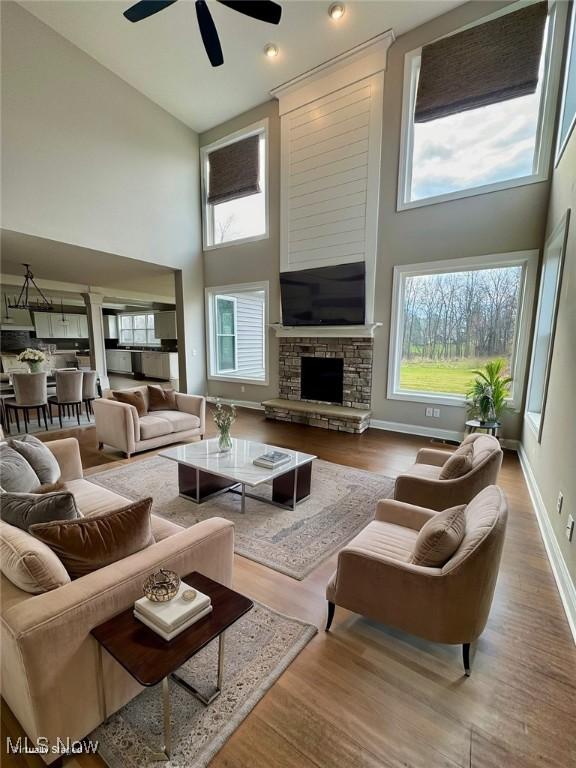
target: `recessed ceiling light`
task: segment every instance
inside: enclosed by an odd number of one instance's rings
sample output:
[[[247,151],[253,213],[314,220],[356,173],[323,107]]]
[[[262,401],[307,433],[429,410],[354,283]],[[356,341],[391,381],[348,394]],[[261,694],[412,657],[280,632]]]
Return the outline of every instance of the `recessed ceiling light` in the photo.
[[[267,57],[272,58],[276,57],[278,55],[279,51],[278,47],[275,44],[271,43],[267,43],[264,48],[264,52]]]
[[[345,12],[345,5],[340,3],[333,3],[329,8],[328,14],[333,20],[337,20],[341,19]]]

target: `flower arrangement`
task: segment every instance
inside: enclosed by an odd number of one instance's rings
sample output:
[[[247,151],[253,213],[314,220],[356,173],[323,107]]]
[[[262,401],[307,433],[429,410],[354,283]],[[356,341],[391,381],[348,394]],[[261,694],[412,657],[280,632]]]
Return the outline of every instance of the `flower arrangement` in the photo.
[[[218,399],[212,414],[214,422],[219,432],[219,448],[221,452],[226,452],[232,449],[232,441],[230,435],[230,430],[232,425],[236,418],[236,410],[233,404],[229,406],[222,404]]]
[[[474,381],[472,387],[466,396],[469,402],[468,411],[470,417],[479,419],[480,423],[499,421],[506,410],[510,410],[507,404],[507,400],[510,395],[510,384],[513,378],[503,375],[506,364],[504,360],[499,359],[487,363],[483,370],[474,371],[477,377]]]
[[[27,348],[17,356],[17,360],[20,362],[28,363],[31,371],[38,371],[42,363],[46,362],[46,357],[43,351],[37,349]]]

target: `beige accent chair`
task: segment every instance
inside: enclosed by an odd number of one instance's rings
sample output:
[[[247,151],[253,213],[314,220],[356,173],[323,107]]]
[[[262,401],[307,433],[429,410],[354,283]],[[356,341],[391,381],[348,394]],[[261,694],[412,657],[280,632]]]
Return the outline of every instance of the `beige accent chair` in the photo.
[[[53,746],[59,739],[81,740],[104,721],[104,712],[100,685],[104,685],[108,715],[119,709],[144,689],[108,654],[103,654],[104,674],[100,673],[97,642],[91,635],[92,629],[129,607],[142,595],[142,583],[147,576],[161,567],[173,569],[181,576],[197,571],[226,585],[232,584],[234,530],[231,522],[215,517],[186,528],[152,515],[152,522],[155,544],[116,563],[41,594],[30,594],[19,589],[3,575],[1,579],[1,645],[2,695],[33,744],[40,737],[46,737]],[[59,462],[66,488],[74,494],[77,505],[84,516],[93,515],[126,505],[127,499],[83,478],[78,442],[73,437],[45,443]],[[0,521],[0,538],[8,545],[18,537],[32,537],[26,532]],[[59,759],[56,754],[42,755],[47,764]]]
[[[110,391],[102,398],[93,402],[93,410],[95,418],[97,437],[100,449],[106,444],[123,451],[128,459],[133,453],[156,448],[195,437],[202,439],[205,431],[205,419],[206,399],[202,396],[175,393],[178,410],[152,411],[143,416],[139,416],[136,407],[114,400]],[[120,391],[127,392],[140,391],[143,395],[147,410],[149,406],[148,387],[144,385]]]
[[[472,469],[462,476],[452,479],[440,479],[440,474],[443,466],[453,453],[447,451],[424,448],[418,452],[415,464],[396,478],[394,499],[439,511],[455,506],[468,503],[482,490],[488,486],[496,484],[503,457],[503,453],[498,440],[490,435],[475,433],[466,437],[461,445],[473,445]]]
[[[486,624],[497,579],[507,520],[507,503],[504,493],[496,486],[490,486],[477,495],[466,507],[464,538],[454,555],[441,567],[426,567],[412,564],[410,560],[419,530],[436,512],[432,510],[388,499],[378,503],[374,520],[339,553],[337,568],[327,587],[328,615],[326,630],[330,629],[336,605],[433,642],[462,645],[466,676],[470,674],[469,645],[480,636]]]

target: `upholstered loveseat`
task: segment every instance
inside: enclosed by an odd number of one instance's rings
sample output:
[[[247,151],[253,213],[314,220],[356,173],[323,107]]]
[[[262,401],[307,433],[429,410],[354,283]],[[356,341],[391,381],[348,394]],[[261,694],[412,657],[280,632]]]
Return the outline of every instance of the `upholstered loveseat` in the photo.
[[[32,594],[19,588],[2,573],[1,584],[1,645],[2,695],[31,741],[45,736],[53,746],[60,739],[81,739],[94,730],[104,719],[100,685],[104,685],[108,714],[120,708],[143,689],[106,653],[103,657],[104,674],[100,676],[97,643],[90,633],[93,628],[129,607],[142,593],[143,579],[160,567],[170,568],[182,576],[196,570],[222,583],[230,585],[233,565],[233,524],[220,518],[211,518],[187,529],[152,515],[152,527],[156,543],[116,563],[71,581],[62,566],[60,584],[41,594]],[[73,493],[79,510],[85,517],[127,505],[125,498],[83,478],[78,441],[70,438],[46,443],[59,463],[65,487]],[[31,539],[30,547],[44,548],[55,558],[45,545],[22,530],[0,520],[0,559],[15,557],[24,537]],[[43,758],[48,764],[58,758],[58,754],[46,754]],[[34,557],[29,562],[34,567]]]
[[[205,431],[205,414],[206,402],[204,397],[180,393],[176,393],[175,398],[177,408],[173,410],[155,410],[139,416],[137,408],[133,405],[115,400],[109,391],[104,397],[93,402],[97,437],[100,447],[106,444],[121,450],[128,458],[134,453],[159,447],[195,437],[201,440]],[[149,405],[148,387],[144,385],[120,391],[126,393],[141,392],[147,412]]]

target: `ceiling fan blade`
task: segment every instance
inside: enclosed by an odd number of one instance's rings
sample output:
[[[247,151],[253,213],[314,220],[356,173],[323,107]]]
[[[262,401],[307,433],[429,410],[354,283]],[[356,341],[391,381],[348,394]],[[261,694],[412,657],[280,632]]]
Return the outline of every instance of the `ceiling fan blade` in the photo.
[[[173,4],[177,0],[142,0],[139,2],[127,9],[123,14],[130,22],[137,22],[155,14],[160,11]]]
[[[219,0],[222,4],[235,10],[240,13],[265,22],[273,24],[278,24],[281,18],[282,12],[281,6],[271,0]]]
[[[207,55],[213,67],[221,66],[224,60],[221,46],[215,25],[205,0],[196,0],[196,12],[201,35]]]

